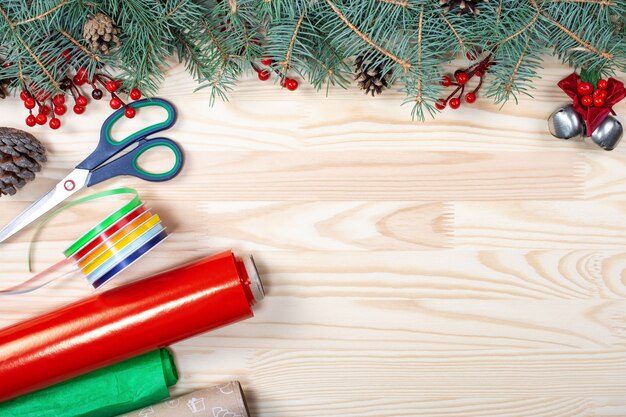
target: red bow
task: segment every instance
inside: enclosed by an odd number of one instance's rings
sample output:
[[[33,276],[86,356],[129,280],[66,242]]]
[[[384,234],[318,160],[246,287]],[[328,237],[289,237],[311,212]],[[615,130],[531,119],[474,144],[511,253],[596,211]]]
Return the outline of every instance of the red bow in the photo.
[[[577,91],[577,86],[582,82],[580,76],[574,73],[558,82],[558,86],[573,100],[573,107],[583,118],[586,124],[587,132],[587,136],[591,136],[593,131],[599,126],[610,113],[616,115],[611,107],[626,97],[626,90],[622,82],[613,78],[609,78],[606,90],[607,95],[604,101],[604,105],[599,107],[585,107],[580,102],[581,98]]]

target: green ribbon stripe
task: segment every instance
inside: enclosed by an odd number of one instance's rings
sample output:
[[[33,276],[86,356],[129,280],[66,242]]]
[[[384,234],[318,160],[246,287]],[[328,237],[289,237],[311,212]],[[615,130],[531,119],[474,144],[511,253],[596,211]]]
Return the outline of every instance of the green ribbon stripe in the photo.
[[[130,188],[117,188],[104,191],[80,198],[68,203],[44,216],[36,228],[30,243],[28,257],[28,266],[29,272],[32,272],[32,260],[36,241],[43,228],[50,220],[69,208],[99,199],[111,196],[129,194],[135,196],[132,200],[89,231],[63,252],[66,257],[70,257],[97,236],[129,212],[141,204],[137,190]]]

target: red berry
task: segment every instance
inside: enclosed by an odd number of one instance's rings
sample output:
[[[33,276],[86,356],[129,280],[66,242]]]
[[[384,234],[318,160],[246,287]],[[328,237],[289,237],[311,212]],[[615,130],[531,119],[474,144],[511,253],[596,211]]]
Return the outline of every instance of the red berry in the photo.
[[[65,102],[65,96],[60,94],[53,97],[53,104],[56,106],[60,106],[64,104]]]
[[[57,118],[52,118],[49,123],[50,128],[57,130],[61,125],[61,123],[59,119]]]
[[[87,98],[85,96],[81,95],[79,95],[76,99],[76,104],[82,107],[83,107],[87,106],[88,102]]]
[[[605,90],[600,90],[600,91],[598,95],[600,98],[605,99],[606,99],[606,98],[608,94],[609,93]]]
[[[86,108],[82,106],[76,105],[73,108],[74,113],[79,114],[79,115],[84,113]]]
[[[582,82],[577,86],[577,90],[580,95],[584,96],[592,94],[593,90],[593,86],[590,83],[586,82]]]
[[[603,106],[605,102],[604,98],[598,97],[597,97],[593,99],[593,102],[594,106],[598,107],[602,107]]]
[[[78,86],[80,86],[84,84],[85,82],[86,81],[81,78],[77,76],[79,75],[75,75],[73,78],[73,82]]]
[[[259,80],[264,81],[268,80],[270,78],[270,74],[268,71],[264,70],[260,70],[258,73],[258,76]]]
[[[435,105],[436,108],[440,110],[443,110],[446,106],[446,101],[444,99],[440,98]]]
[[[121,107],[122,103],[120,99],[116,97],[115,97],[110,100],[110,107],[114,109],[118,109]]]
[[[272,64],[273,60],[268,56],[264,56],[262,60],[260,61],[262,65],[270,66]]]
[[[443,76],[441,81],[441,85],[447,87],[451,85],[452,83],[451,78],[447,76]]]
[[[40,106],[39,111],[41,113],[45,115],[48,115],[50,112],[50,107],[46,105],[42,105],[44,106]]]
[[[449,104],[452,109],[457,109],[459,108],[461,103],[460,100],[460,99],[455,97],[450,100]]]
[[[604,79],[600,79],[597,83],[597,88],[603,90],[605,90],[606,89],[608,85],[608,81]]]
[[[466,73],[462,72],[456,75],[456,80],[458,84],[462,85],[466,84],[469,79],[468,75]],[[452,108],[452,103],[450,103],[450,104]]]
[[[134,108],[130,107],[126,107],[125,112],[124,112],[126,117],[129,118],[134,118],[136,114],[136,110]]]
[[[474,75],[480,77],[482,77],[484,75],[483,71],[479,70],[475,70]]]
[[[28,109],[32,109],[34,108],[36,104],[35,100],[31,97],[28,97],[24,102],[24,106]]]
[[[36,125],[36,118],[31,113],[26,119],[25,121],[27,125],[27,126],[32,127]]]
[[[36,117],[36,123],[40,125],[44,125],[47,121],[47,117],[45,114],[39,113]]]
[[[285,81],[285,85],[288,90],[293,91],[297,89],[298,87],[298,82],[294,79],[288,79]]]
[[[117,89],[117,83],[113,81],[107,81],[105,85],[105,88],[110,92],[115,92]]]
[[[586,95],[581,98],[581,104],[586,107],[588,107],[592,105],[593,103],[593,99],[590,95]]]
[[[60,116],[64,114],[65,114],[67,109],[65,105],[57,105],[59,106],[55,106],[54,111],[55,114]]]
[[[469,92],[465,97],[466,102],[472,104],[470,103],[474,103],[476,100],[476,94],[472,92]]]
[[[72,56],[69,50],[66,50],[61,53],[61,57],[63,57],[64,58],[66,62],[70,60]]]
[[[77,76],[81,79],[85,79],[87,75],[87,69],[85,67],[81,67],[83,68],[80,68],[76,75]]]
[[[31,97],[31,94],[27,91],[22,91],[20,94],[20,98],[23,102],[24,101]]]
[[[141,97],[141,92],[139,89],[135,88],[131,90],[130,95],[129,95],[132,100],[139,100]]]

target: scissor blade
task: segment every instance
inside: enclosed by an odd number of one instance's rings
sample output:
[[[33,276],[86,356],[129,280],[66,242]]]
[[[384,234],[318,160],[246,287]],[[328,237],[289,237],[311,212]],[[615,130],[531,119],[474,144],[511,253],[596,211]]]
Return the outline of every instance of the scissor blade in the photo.
[[[51,190],[21,213],[12,221],[0,231],[0,242],[4,241],[33,222],[85,186],[91,171],[82,169],[75,169],[66,177],[62,180]]]

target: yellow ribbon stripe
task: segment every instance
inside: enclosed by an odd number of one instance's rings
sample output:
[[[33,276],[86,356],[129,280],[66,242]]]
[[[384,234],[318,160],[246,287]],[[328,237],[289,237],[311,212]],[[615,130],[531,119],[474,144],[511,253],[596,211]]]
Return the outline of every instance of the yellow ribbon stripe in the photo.
[[[148,220],[149,220],[152,215],[149,211],[146,211],[118,231],[108,239],[100,244],[93,250],[78,261],[77,265],[82,269],[107,250],[113,247],[129,233]]]
[[[135,240],[148,230],[150,229],[160,222],[160,217],[157,215],[154,216],[121,239],[114,245],[95,259],[89,264],[83,268],[81,268],[83,273],[86,275],[92,272],[127,245]]]

